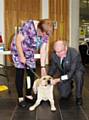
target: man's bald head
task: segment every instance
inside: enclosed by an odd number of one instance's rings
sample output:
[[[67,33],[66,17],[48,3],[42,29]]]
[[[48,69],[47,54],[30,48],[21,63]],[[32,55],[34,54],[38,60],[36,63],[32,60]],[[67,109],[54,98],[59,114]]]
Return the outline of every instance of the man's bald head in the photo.
[[[55,52],[57,49],[57,51],[61,51],[65,49],[67,46],[67,42],[65,41],[59,40],[55,42],[54,47]]]
[[[56,41],[54,45],[54,51],[56,52],[57,56],[61,57],[62,58],[66,56],[67,50],[67,42],[66,41],[58,40],[60,41]]]

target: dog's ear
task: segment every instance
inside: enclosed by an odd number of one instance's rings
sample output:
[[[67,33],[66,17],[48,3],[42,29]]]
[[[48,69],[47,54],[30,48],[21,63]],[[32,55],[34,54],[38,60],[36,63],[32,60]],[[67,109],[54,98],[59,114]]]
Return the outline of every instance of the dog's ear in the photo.
[[[36,79],[34,82],[33,86],[33,90],[35,94],[37,93],[37,89],[40,83],[40,79]]]
[[[40,83],[41,79],[36,79],[35,82],[36,86],[38,87]]]

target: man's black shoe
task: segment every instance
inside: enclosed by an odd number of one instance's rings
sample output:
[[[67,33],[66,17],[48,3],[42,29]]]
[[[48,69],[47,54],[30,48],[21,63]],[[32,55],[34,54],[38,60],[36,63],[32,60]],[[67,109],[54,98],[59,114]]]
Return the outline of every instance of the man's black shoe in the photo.
[[[83,103],[82,98],[76,98],[76,104],[78,105],[82,105]]]
[[[18,102],[18,105],[23,108],[26,108],[27,107],[27,103],[24,101],[20,101],[22,102]]]

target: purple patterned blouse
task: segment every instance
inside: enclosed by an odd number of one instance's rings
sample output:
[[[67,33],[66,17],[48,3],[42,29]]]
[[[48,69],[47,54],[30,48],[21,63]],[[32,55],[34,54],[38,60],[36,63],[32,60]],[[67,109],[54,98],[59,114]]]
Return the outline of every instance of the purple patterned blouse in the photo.
[[[25,56],[26,58],[26,63],[29,67],[34,68],[36,67],[36,60],[34,59],[34,55],[38,47],[42,47],[40,46],[44,43],[47,43],[48,41],[48,35],[43,36],[40,40],[36,39],[38,38],[34,23],[34,21],[32,20],[30,20],[25,23],[23,25],[17,33],[15,34],[11,43],[11,49],[12,57],[14,64],[16,68],[25,68],[25,65],[24,64],[20,62],[20,60],[16,46],[16,36],[19,32],[20,33],[24,36],[24,39],[21,44],[22,44],[22,48]]]

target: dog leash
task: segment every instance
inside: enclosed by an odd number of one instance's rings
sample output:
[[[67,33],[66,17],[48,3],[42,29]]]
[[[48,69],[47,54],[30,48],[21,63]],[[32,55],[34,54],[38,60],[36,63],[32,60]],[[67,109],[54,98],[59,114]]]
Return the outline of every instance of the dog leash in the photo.
[[[40,78],[38,74],[34,71],[32,70],[34,69],[30,68],[26,63],[26,69],[30,69],[30,71],[34,74],[36,78]]]
[[[27,84],[27,89],[30,89],[31,87],[31,79],[29,75],[27,74],[26,70],[30,70],[35,76],[35,77],[39,79],[40,78],[38,74],[34,71],[32,70],[34,69],[30,68],[26,63],[25,67],[25,71]]]

